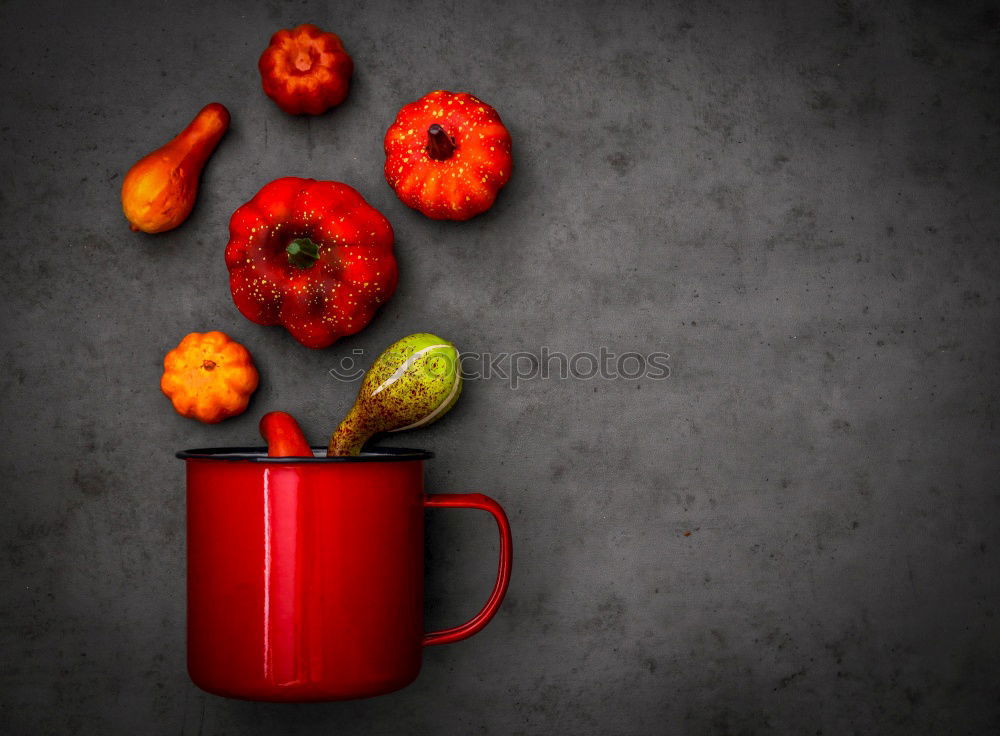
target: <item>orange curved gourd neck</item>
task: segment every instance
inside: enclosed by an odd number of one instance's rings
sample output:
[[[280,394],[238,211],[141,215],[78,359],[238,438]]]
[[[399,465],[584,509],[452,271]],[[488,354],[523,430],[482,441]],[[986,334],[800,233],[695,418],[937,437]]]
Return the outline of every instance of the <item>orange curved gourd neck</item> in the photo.
[[[186,127],[159,151],[164,154],[170,153],[181,158],[180,165],[200,168],[204,164],[228,129],[230,121],[229,111],[219,103],[211,103],[204,107]]]

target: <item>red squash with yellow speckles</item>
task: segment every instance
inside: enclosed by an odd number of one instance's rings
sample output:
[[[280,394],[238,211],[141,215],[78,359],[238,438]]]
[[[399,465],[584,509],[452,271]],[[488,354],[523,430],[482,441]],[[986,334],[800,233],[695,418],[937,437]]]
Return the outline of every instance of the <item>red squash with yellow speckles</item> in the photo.
[[[338,182],[288,177],[272,181],[232,215],[226,257],[234,303],[243,315],[259,325],[282,324],[301,344],[313,348],[327,347],[341,337],[358,332],[368,324],[377,308],[391,297],[396,287],[398,275],[393,249],[393,229],[384,216],[364,200],[353,188]]]
[[[384,144],[386,154],[385,173],[387,181],[404,203],[433,219],[466,220],[489,209],[493,204],[500,189],[507,183],[512,170],[511,138],[495,109],[471,95],[437,90],[403,107],[386,133]]]

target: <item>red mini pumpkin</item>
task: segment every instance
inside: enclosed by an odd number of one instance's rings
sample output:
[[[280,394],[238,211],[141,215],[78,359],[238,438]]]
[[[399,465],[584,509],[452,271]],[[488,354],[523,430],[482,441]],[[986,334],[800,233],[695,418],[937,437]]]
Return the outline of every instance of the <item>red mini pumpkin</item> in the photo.
[[[511,137],[495,109],[470,94],[437,90],[403,107],[386,133],[384,144],[386,154],[385,173],[387,181],[404,203],[433,219],[466,220],[489,209],[493,204],[500,189],[507,183],[512,170]]]
[[[273,35],[268,46],[260,57],[258,65],[261,74],[263,91],[284,111],[290,114],[305,114],[318,115],[339,104],[346,98],[354,63],[336,34],[324,31],[312,24],[303,24],[293,29],[281,29]]]

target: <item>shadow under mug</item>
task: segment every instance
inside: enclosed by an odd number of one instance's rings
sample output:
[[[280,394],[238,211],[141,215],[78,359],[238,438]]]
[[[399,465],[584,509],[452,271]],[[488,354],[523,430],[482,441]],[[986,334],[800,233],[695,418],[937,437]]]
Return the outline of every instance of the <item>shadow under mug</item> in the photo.
[[[411,683],[419,673],[423,647],[457,641],[479,632],[497,611],[509,583],[512,560],[511,534],[507,517],[497,502],[481,494],[423,494],[423,463],[432,453],[390,447],[353,457],[269,458],[262,448],[216,448],[177,452],[187,465],[188,671],[195,684],[210,693],[244,699],[291,702],[349,699],[388,693]],[[489,511],[500,531],[500,560],[495,586],[482,611],[463,625],[426,634],[423,630],[424,549],[424,510],[428,508],[462,508]]]

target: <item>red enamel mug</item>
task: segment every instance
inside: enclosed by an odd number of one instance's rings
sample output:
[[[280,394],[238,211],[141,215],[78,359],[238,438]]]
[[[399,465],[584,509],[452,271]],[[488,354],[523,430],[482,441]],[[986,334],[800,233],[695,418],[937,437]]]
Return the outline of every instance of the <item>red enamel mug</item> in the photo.
[[[191,679],[203,690],[228,697],[272,701],[314,701],[358,698],[387,693],[411,683],[419,673],[423,647],[462,640],[481,630],[497,611],[509,583],[512,560],[511,534],[507,517],[497,502],[481,494],[423,494],[423,464],[432,453],[389,447],[355,457],[269,458],[261,448],[219,448],[179,452],[187,467],[188,667]],[[500,531],[500,560],[495,586],[483,609],[466,623],[443,631],[423,632],[424,510],[430,508],[461,508],[488,511],[495,519]]]

